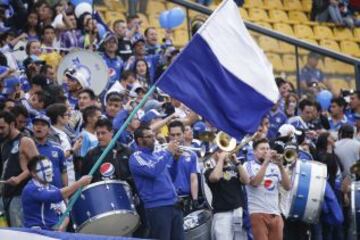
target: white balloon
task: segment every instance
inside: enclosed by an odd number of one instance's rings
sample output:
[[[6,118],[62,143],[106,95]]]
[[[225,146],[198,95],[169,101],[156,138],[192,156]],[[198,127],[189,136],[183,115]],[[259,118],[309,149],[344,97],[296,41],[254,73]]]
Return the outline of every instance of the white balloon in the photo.
[[[65,26],[64,22],[63,21],[63,16],[62,14],[58,14],[55,18],[53,22],[52,21],[52,26],[55,28],[61,28]]]
[[[83,13],[87,12],[92,13],[92,7],[89,3],[85,2],[83,2],[79,4],[75,7],[75,15],[78,19]]]

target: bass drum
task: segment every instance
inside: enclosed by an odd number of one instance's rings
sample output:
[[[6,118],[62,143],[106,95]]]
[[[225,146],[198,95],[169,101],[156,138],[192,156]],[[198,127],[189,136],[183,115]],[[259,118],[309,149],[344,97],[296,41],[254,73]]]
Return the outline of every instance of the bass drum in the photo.
[[[293,170],[291,180],[292,184],[292,188],[289,194],[289,206],[284,214],[286,217],[299,220],[310,224],[317,223],[319,219],[321,208],[324,198],[327,176],[327,169],[326,165],[315,161],[313,161],[298,159]]]
[[[211,225],[212,215],[210,211],[208,210],[198,210],[196,211],[191,213],[185,217],[184,218],[184,223],[185,239],[188,240],[207,240],[211,239]]]
[[[76,231],[82,233],[117,236],[127,236],[135,231],[139,223],[139,217],[136,212],[129,186],[126,182],[115,180],[107,180],[87,185],[82,191],[81,195],[75,203],[72,212],[72,219],[76,226]]]
[[[355,240],[359,239],[360,237],[360,181],[355,181],[357,182],[353,182],[351,186],[351,208],[352,226],[352,239]]]
[[[105,62],[102,57],[98,54],[94,52],[86,50],[80,50],[78,49],[71,52],[64,57],[60,63],[58,67],[57,74],[57,80],[61,86],[64,81],[64,76],[65,70],[69,68],[80,67],[88,72],[89,78],[90,88],[94,91],[96,95],[99,95],[105,88],[107,84],[108,80],[108,68]]]

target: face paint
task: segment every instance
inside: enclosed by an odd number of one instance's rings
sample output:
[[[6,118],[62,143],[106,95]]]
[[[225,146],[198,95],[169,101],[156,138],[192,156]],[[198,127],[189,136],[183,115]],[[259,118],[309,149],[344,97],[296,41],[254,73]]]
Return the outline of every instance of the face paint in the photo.
[[[46,159],[39,161],[36,166],[36,174],[41,181],[48,183],[52,182],[53,177],[53,173],[52,164],[50,160]]]

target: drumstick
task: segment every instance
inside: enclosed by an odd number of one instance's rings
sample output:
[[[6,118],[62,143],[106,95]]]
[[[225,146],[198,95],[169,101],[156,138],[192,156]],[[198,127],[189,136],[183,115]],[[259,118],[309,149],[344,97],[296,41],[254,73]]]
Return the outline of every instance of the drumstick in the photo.
[[[0,184],[6,184],[8,182],[5,180],[0,180]]]

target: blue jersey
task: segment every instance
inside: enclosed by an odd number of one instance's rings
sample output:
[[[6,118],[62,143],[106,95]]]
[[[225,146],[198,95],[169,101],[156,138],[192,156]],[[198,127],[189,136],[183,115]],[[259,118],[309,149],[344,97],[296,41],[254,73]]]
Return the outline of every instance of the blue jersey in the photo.
[[[163,206],[169,206],[174,205],[177,201],[177,195],[168,170],[167,166],[172,164],[173,158],[172,154],[168,151],[152,151],[149,149],[138,147],[138,150],[130,156],[129,167],[133,177],[138,192],[144,204],[144,208],[151,208]]]
[[[64,171],[66,171],[66,162],[64,152],[59,144],[56,143],[48,140],[45,144],[36,143],[37,148],[40,154],[45,156],[52,162],[53,168],[53,180],[51,184],[59,188],[63,188],[63,184],[61,176]]]
[[[176,190],[178,195],[190,195],[191,193],[191,174],[195,173],[195,175],[198,171],[197,170],[197,157],[196,153],[189,151],[185,151],[179,158],[179,159],[173,161],[172,165],[169,166],[169,170]]]
[[[319,83],[324,81],[324,75],[321,70],[320,70],[316,68],[312,68],[308,66],[305,66],[302,70],[301,68],[300,76],[300,80],[301,82],[305,82],[307,86],[311,86],[311,84],[315,83]]]
[[[110,75],[109,78],[106,88],[107,91],[117,80],[121,79],[121,73],[123,69],[123,64],[124,66],[122,59],[118,56],[114,57],[116,58],[111,58],[105,53],[103,53],[102,56],[109,70]]]
[[[353,124],[348,118],[345,114],[342,119],[338,122],[334,122],[332,118],[330,116],[328,119],[330,127],[330,130],[335,131],[337,132],[344,124],[348,124],[353,125]]]
[[[53,226],[57,223],[61,214],[60,203],[63,199],[60,189],[52,185],[45,186],[33,179],[27,183],[22,193],[22,203],[23,207],[24,227],[39,227],[43,229],[51,230]]]
[[[274,139],[276,138],[278,134],[278,130],[280,127],[282,125],[286,123],[287,119],[286,115],[281,111],[279,110],[274,111],[276,112],[270,111],[268,115],[269,123],[270,124],[267,136],[270,139]]]

